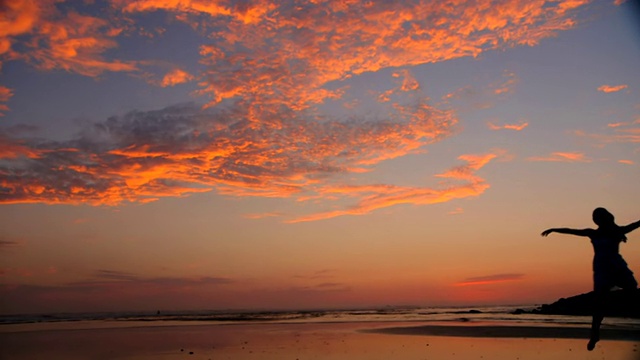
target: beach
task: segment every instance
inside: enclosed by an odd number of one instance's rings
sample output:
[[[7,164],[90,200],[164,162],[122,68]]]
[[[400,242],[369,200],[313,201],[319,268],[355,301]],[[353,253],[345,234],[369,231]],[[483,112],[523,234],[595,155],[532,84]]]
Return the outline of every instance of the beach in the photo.
[[[563,360],[582,359],[640,360],[640,329],[604,328],[601,341],[593,352],[586,351],[588,327],[567,325],[538,326],[491,323],[483,322],[468,324],[463,323],[383,322],[262,322],[214,324],[206,322],[78,321],[73,322],[38,323],[5,325],[0,327],[0,359],[241,359],[290,360],[317,359],[345,360],[350,359],[414,359],[418,360],[433,359],[493,359],[497,360],[516,359],[520,360],[533,359]]]

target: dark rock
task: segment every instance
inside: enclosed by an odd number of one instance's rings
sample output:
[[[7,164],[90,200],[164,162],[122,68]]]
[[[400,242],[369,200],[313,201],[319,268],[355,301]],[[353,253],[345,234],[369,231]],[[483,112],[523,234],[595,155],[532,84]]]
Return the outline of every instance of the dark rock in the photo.
[[[474,309],[470,309],[472,310],[457,311],[451,312],[454,314],[481,314],[482,312],[482,311]]]
[[[588,316],[592,315],[593,303],[594,296],[593,292],[591,292],[566,298],[562,298],[551,304],[545,304],[534,310],[530,313],[538,314],[561,315],[577,315]],[[607,294],[605,304],[605,316],[618,317],[640,318],[640,289],[628,293],[622,290],[612,291]]]

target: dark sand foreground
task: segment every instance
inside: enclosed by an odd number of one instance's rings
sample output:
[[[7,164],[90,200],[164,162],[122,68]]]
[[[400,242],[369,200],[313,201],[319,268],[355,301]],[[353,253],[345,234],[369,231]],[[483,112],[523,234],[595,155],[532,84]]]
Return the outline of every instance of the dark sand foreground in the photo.
[[[295,323],[225,324],[219,325],[187,323],[177,324],[114,322],[80,323],[32,324],[16,326],[0,326],[0,359],[235,359],[298,360],[315,359],[348,360],[359,359],[407,359],[426,360],[469,359],[516,360],[566,360],[581,359],[640,360],[640,330],[605,329],[602,340],[593,352],[586,351],[586,335],[589,329],[566,327],[504,326],[491,325],[459,326],[411,323]]]

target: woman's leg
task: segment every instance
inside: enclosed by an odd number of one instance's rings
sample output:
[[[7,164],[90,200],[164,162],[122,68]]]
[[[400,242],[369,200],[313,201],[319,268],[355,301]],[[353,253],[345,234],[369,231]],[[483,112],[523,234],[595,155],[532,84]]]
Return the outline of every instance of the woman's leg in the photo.
[[[593,292],[594,296],[592,306],[592,322],[590,334],[590,339],[587,348],[590,351],[594,349],[596,344],[600,339],[600,327],[604,317],[605,302],[607,293],[607,291],[597,290]]]

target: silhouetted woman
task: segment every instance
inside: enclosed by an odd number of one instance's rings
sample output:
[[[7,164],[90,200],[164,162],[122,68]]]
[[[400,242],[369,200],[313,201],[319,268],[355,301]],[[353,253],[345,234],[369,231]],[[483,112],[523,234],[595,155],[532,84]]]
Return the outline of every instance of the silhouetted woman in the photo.
[[[619,253],[619,242],[626,242],[626,234],[640,227],[640,220],[625,226],[619,226],[615,223],[613,215],[604,208],[596,208],[593,212],[593,221],[598,225],[597,229],[585,228],[587,229],[553,228],[543,231],[541,235],[546,236],[553,232],[587,237],[591,240],[594,250],[593,268],[594,294],[593,315],[590,340],[587,346],[588,350],[593,350],[599,339],[599,331],[604,315],[605,298],[608,292],[612,287],[617,286],[629,292],[634,291],[638,284],[627,264]]]

